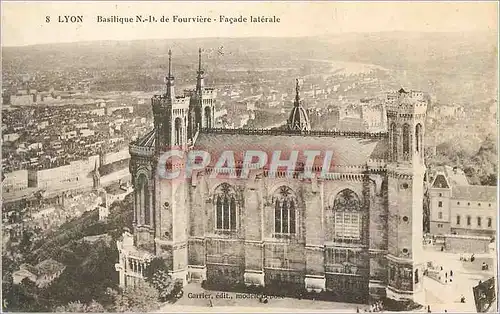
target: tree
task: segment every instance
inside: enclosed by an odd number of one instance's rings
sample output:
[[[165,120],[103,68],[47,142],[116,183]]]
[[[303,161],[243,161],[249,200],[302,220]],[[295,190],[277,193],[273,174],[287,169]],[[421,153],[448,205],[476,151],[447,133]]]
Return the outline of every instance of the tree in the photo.
[[[168,273],[168,268],[164,260],[165,259],[163,259],[159,257],[156,257],[151,260],[146,269],[144,275],[146,279],[147,282],[151,282],[155,273],[158,271],[164,271]]]
[[[163,270],[158,270],[153,276],[151,281],[151,285],[157,289],[159,294],[159,297],[162,302],[164,302],[170,298],[174,289],[175,282],[168,273]]]
[[[117,312],[147,312],[156,308],[159,306],[159,294],[157,290],[153,287],[147,283],[143,283],[139,282],[138,284],[132,287],[128,287],[121,293],[114,290],[108,290],[113,298],[114,302],[112,309]]]
[[[164,302],[171,298],[175,294],[182,290],[182,281],[174,280],[168,273],[168,267],[163,259],[159,257],[152,259],[150,263],[146,269],[145,274],[146,282],[150,283],[152,286],[158,290],[159,296],[161,301]]]
[[[55,312],[68,312],[89,313],[98,313],[105,312],[105,310],[103,306],[99,303],[94,300],[92,300],[89,304],[85,304],[80,302],[81,301],[71,302],[64,306],[60,306],[56,307]]]

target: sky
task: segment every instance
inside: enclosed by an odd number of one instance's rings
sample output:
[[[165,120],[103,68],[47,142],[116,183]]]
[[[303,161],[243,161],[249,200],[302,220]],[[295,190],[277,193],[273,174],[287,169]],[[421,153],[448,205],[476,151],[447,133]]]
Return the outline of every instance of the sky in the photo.
[[[202,2],[159,2],[137,2],[133,1],[111,2],[58,2],[40,2],[2,1],[1,38],[1,46],[21,46],[37,44],[103,40],[120,40],[213,37],[245,37],[268,36],[277,37],[312,36],[348,32],[372,32],[395,31],[430,32],[451,32],[492,31],[498,34],[498,1],[480,2],[329,2],[259,2],[255,1],[239,2],[208,1]],[[211,23],[128,23],[97,23],[97,16],[109,17],[114,16],[135,18],[136,15],[152,15],[158,18],[165,16],[195,17],[199,15],[218,20]],[[232,24],[219,22],[220,14],[228,17],[275,16],[280,18],[280,23],[240,23]],[[83,15],[83,23],[57,23],[58,17],[57,16]],[[50,16],[51,21],[46,23],[46,16]]]

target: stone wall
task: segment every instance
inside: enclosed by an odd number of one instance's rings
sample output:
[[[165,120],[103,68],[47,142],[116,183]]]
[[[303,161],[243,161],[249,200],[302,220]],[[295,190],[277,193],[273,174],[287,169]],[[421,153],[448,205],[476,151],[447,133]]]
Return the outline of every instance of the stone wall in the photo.
[[[445,235],[445,247],[447,251],[457,253],[489,253],[489,249],[490,239],[489,237],[471,236],[465,235]]]

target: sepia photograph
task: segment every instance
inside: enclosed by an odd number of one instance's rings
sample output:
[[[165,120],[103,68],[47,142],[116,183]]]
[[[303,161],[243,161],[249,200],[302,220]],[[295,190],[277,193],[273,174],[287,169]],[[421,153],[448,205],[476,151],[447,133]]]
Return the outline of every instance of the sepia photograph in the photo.
[[[498,80],[498,1],[391,2],[347,1],[177,1],[1,1],[2,141],[1,195],[2,199],[2,312],[256,313],[260,312],[375,313],[498,313]]]

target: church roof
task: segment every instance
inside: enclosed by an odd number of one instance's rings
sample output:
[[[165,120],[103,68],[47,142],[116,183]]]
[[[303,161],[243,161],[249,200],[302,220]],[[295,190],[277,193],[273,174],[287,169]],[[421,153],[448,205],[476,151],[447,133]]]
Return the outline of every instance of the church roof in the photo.
[[[444,175],[445,174],[439,173],[435,178],[432,184],[432,187],[435,188],[444,188],[449,189],[450,187],[446,178]]]
[[[240,133],[209,133],[201,132],[196,141],[194,149],[208,151],[211,156],[211,160],[210,165],[214,166],[223,151],[233,151],[236,161],[242,161],[245,152],[251,150],[263,151],[267,153],[269,161],[274,151],[281,150],[281,160],[288,159],[290,151],[295,150],[299,151],[299,162],[305,160],[303,153],[306,150],[320,150],[322,158],[315,158],[320,167],[323,161],[324,151],[333,151],[332,165],[337,166],[361,166],[366,164],[370,160],[380,160],[384,159],[388,150],[387,138],[363,138],[335,136],[304,136],[292,134],[288,135],[283,133],[278,135],[270,134],[259,135]]]
[[[470,185],[467,186],[456,186],[452,188],[452,198],[457,199],[473,201],[486,202],[496,202],[497,192],[497,186],[488,186]]]
[[[310,130],[310,124],[306,110],[301,106],[294,106],[294,107],[291,112],[290,116],[288,120],[288,125],[290,129],[297,130]]]
[[[155,145],[155,130],[153,129],[143,136],[136,140],[133,144],[138,146],[145,147],[154,147]]]

